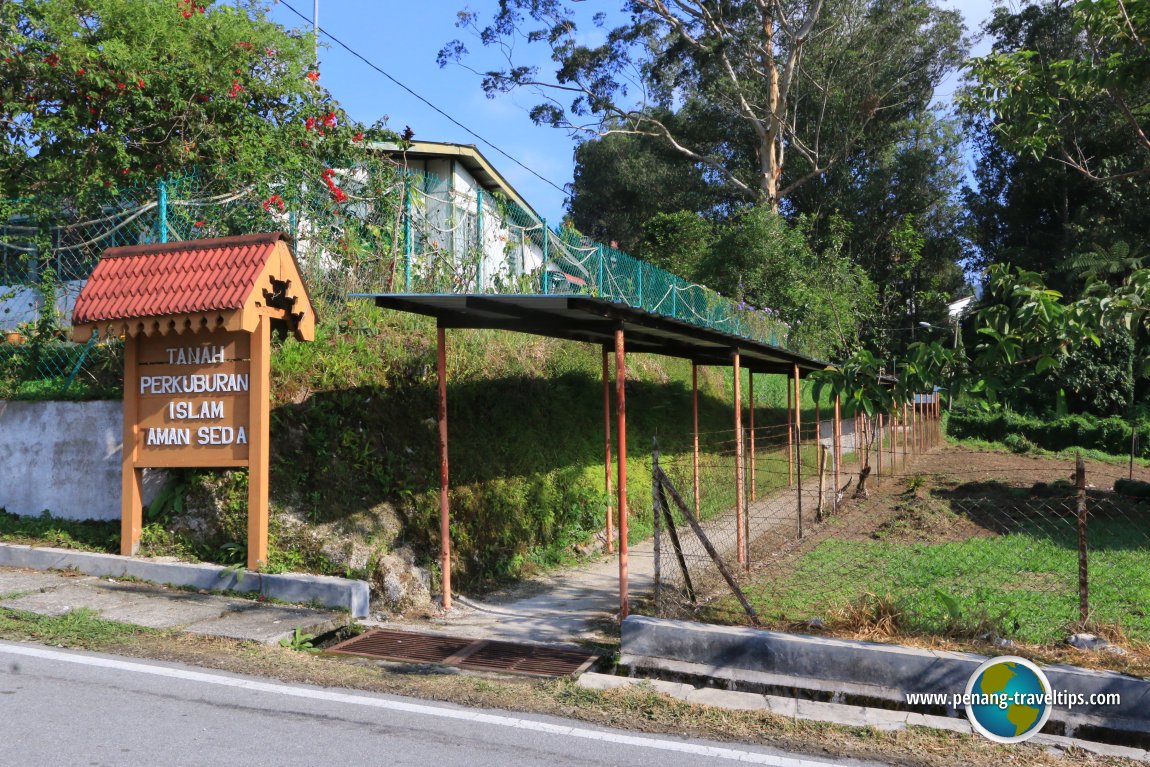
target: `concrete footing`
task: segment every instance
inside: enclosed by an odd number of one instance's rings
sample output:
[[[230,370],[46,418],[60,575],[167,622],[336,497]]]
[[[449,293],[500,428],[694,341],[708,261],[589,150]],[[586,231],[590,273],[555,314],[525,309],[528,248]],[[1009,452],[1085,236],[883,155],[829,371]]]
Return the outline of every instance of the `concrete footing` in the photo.
[[[900,646],[650,618],[630,615],[622,624],[620,665],[642,674],[676,682],[799,699],[949,717],[965,716],[958,708],[907,706],[906,693],[963,693],[970,676],[987,657],[974,654],[920,649]],[[1102,705],[1085,702],[1070,709],[1056,708],[1043,732],[1139,748],[1150,748],[1150,682],[1126,675],[1067,666],[1050,666],[1043,668],[1054,690],[1083,696],[1085,701],[1098,694],[1118,693],[1120,705]]]

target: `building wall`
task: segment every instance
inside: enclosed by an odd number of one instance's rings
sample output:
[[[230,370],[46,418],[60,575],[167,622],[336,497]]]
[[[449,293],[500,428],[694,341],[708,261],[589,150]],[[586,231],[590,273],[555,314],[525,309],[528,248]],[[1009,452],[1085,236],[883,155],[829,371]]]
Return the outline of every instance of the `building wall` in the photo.
[[[120,519],[122,432],[122,401],[62,402],[29,402],[0,400],[0,508],[19,515],[35,516],[47,509],[54,517],[111,520]],[[150,503],[162,487],[166,473],[159,471],[145,471],[144,503]]]

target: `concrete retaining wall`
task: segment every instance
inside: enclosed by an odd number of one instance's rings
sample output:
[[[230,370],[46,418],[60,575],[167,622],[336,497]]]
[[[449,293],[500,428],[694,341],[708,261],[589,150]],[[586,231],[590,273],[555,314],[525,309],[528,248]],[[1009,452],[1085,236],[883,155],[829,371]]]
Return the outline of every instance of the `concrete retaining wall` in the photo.
[[[968,653],[929,650],[892,645],[651,618],[643,616],[627,616],[621,627],[621,665],[667,678],[718,684],[730,689],[763,692],[780,692],[801,697],[902,708],[906,707],[905,693],[963,693],[968,678],[987,657]],[[1145,748],[1150,742],[1150,685],[1148,681],[1117,673],[1059,665],[1043,668],[1053,689],[1083,695],[1118,693],[1122,703],[1117,706],[1082,704],[1069,711],[1056,709],[1051,722],[1061,723],[1066,734]],[[953,708],[945,713],[959,715]]]
[[[46,509],[55,517],[74,519],[120,519],[121,471],[122,404],[119,400],[83,402],[25,402],[0,400],[0,508],[19,515],[38,515]],[[145,503],[151,501],[163,484],[163,471],[145,471]]]

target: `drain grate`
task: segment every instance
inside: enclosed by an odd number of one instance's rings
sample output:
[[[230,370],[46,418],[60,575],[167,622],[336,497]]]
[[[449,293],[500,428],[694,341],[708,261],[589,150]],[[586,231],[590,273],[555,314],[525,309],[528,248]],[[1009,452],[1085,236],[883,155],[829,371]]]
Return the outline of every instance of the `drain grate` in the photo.
[[[455,666],[466,669],[553,677],[580,674],[594,663],[598,656],[582,651],[498,641],[463,639],[379,629],[374,629],[328,648],[325,653],[407,662],[432,663]]]

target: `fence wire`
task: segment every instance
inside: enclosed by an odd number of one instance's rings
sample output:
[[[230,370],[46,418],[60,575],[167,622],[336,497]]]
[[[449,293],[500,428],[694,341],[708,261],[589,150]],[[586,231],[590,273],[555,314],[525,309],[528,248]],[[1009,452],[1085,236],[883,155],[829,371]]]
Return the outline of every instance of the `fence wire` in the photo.
[[[73,381],[98,375],[99,366],[87,367],[90,356],[65,345],[50,349],[60,328],[67,328],[75,299],[103,251],[109,247],[277,230],[289,232],[312,299],[336,323],[346,312],[350,293],[581,294],[605,298],[675,319],[788,348],[790,327],[769,309],[757,309],[720,295],[564,227],[554,228],[532,211],[499,194],[405,168],[383,157],[362,167],[326,171],[322,179],[282,181],[260,191],[195,171],[145,187],[128,188],[77,211],[70,202],[8,201],[3,208],[10,214],[0,230],[0,328],[18,340],[36,339],[41,347],[35,354],[7,348],[0,383],[0,398],[56,387],[62,391]]]
[[[860,635],[911,633],[970,638],[1004,638],[1041,643],[1059,641],[1083,625],[1140,641],[1150,639],[1150,499],[1126,496],[1112,490],[1115,480],[1127,477],[1122,467],[1093,465],[1080,492],[1073,462],[1001,460],[1005,466],[964,467],[964,459],[946,460],[947,451],[930,451],[942,442],[932,423],[916,449],[913,434],[900,429],[872,438],[868,463],[845,434],[839,487],[835,488],[832,440],[816,440],[814,427],[802,429],[800,452],[787,451],[787,438],[756,439],[756,476],[751,483],[749,454],[742,459],[743,508],[737,509],[736,449],[701,456],[698,484],[691,454],[656,455],[656,486],[660,470],[687,507],[681,510],[665,490],[665,510],[656,491],[653,512],[657,518],[655,611],[661,616]],[[865,493],[857,493],[861,464],[871,466]],[[829,421],[820,430],[831,434]]]

